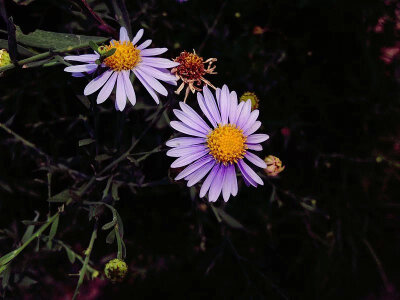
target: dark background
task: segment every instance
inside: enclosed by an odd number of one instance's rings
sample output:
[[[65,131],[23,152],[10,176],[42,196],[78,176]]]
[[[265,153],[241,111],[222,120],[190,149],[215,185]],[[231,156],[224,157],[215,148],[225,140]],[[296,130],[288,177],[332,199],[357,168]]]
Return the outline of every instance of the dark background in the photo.
[[[206,77],[216,86],[226,84],[240,95],[246,91],[255,92],[260,99],[260,119],[263,123],[261,131],[271,136],[261,156],[273,154],[282,160],[287,169],[277,179],[265,179],[265,185],[254,189],[241,185],[238,196],[226,204],[216,203],[247,228],[239,231],[217,221],[209,206],[182,182],[173,183],[174,171],[169,169],[172,159],[165,155],[165,148],[137,164],[126,160],[110,173],[123,183],[119,190],[120,200],[114,204],[124,223],[129,273],[124,283],[114,284],[100,278],[85,282],[81,290],[81,299],[120,299],[162,297],[174,298],[309,299],[396,299],[400,298],[399,174],[400,141],[399,112],[399,56],[400,8],[396,1],[271,0],[267,1],[189,1],[182,3],[170,1],[126,1],[133,32],[145,27],[145,39],[151,38],[155,47],[169,47],[164,57],[177,57],[181,51],[194,49],[205,58],[216,57],[218,75]],[[141,135],[156,107],[140,83],[135,85],[139,103],[133,108],[128,104],[123,114],[117,113],[110,100],[92,110],[85,107],[76,95],[81,95],[88,79],[72,77],[60,65],[50,68],[15,69],[5,72],[1,78],[0,121],[50,156],[87,176],[91,176],[111,161],[95,161],[96,154],[106,153],[115,158],[129,147],[132,137]],[[49,211],[46,160],[2,130],[0,136],[0,256],[19,246],[26,227],[20,221],[34,218],[36,210],[43,221]],[[64,251],[33,243],[12,262],[12,274],[8,286],[0,292],[4,299],[69,299],[75,289],[80,263],[70,264]],[[7,12],[26,34],[36,29],[90,35],[109,36],[77,1],[36,0],[31,2],[5,0]],[[67,208],[61,217],[56,239],[63,241],[81,256],[88,245],[94,222],[89,220],[86,208],[75,203]],[[166,141],[173,133],[164,115],[139,144],[134,153],[150,151]],[[91,259],[93,267],[102,271],[105,263],[116,255],[116,244],[105,244],[107,232],[101,231],[95,243]],[[86,178],[77,179],[59,171],[52,174],[52,194],[83,184]],[[118,30],[111,1],[88,1],[89,5],[112,27]],[[84,200],[100,202],[107,179],[98,182]],[[78,141],[95,135],[95,118],[97,118],[97,146],[78,147]],[[106,209],[98,218],[102,226],[113,217]],[[173,108],[184,97],[175,95],[171,89],[169,99]],[[195,97],[191,94],[187,102],[198,109]],[[150,188],[128,185],[151,182]],[[49,208],[54,213],[57,208],[55,204]]]

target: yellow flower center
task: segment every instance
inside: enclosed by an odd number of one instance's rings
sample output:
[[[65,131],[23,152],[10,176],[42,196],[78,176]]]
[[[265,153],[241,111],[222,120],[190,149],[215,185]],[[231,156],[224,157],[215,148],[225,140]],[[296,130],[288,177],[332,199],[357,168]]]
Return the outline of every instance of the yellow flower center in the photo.
[[[135,47],[130,41],[123,41],[125,42],[118,41],[113,42],[115,43],[110,43],[109,45],[102,47],[101,52],[110,50],[115,48],[116,52],[112,55],[108,57],[102,62],[106,65],[114,71],[131,70],[141,61],[140,50]]]
[[[236,125],[231,124],[223,125],[219,124],[207,137],[207,146],[210,150],[210,153],[214,158],[217,162],[221,162],[225,165],[234,163],[238,162],[236,161],[243,158],[247,148],[245,144],[247,138],[243,134],[243,130],[236,128]]]

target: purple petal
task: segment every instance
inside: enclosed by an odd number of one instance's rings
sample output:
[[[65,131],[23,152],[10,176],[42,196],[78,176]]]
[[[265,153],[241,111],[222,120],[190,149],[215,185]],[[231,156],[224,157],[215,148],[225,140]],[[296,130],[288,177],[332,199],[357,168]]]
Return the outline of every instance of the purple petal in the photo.
[[[148,47],[152,42],[153,41],[149,39],[147,40],[138,46],[137,45],[137,49],[142,50]]]
[[[100,57],[99,54],[82,54],[84,55],[70,56],[66,56],[65,55],[64,60],[69,61],[86,62],[90,63],[94,63]]]
[[[117,79],[116,98],[116,108],[117,106],[118,110],[123,111],[126,105],[126,98],[127,98],[124,85],[123,73],[119,71]]]
[[[168,151],[167,151],[166,155],[170,157],[178,157],[190,155],[206,149],[206,146],[203,144],[199,144],[201,145],[197,145],[180,147],[173,148]]]
[[[211,129],[207,124],[190,106],[183,102],[179,102],[179,104],[183,112],[195,122],[200,126],[205,129],[206,129],[207,133],[209,131],[211,131]]]
[[[239,128],[243,128],[243,127],[248,120],[250,116],[251,110],[251,101],[249,100],[247,100],[244,105],[240,115],[237,120],[236,123]]]
[[[179,180],[191,174],[206,164],[213,160],[214,159],[210,156],[206,156],[200,159],[188,166],[181,172],[178,175],[175,179],[175,180]]]
[[[203,198],[206,194],[209,189],[212,182],[213,182],[214,178],[217,173],[219,169],[221,164],[215,164],[213,168],[207,177],[205,181],[204,181],[199,194],[200,198]]]
[[[117,77],[118,73],[116,72],[115,71],[109,80],[108,80],[101,90],[97,97],[97,104],[99,104],[105,101],[110,95],[114,87]]]
[[[246,178],[251,184],[251,182],[249,179],[249,178],[258,184],[263,185],[263,181],[262,180],[243,160],[244,159],[242,159],[238,161],[238,165],[241,170],[243,175],[247,177]]]
[[[153,56],[162,54],[169,50],[167,49],[169,48],[149,48],[151,49],[146,49],[141,51],[141,56]]]
[[[99,66],[96,64],[86,64],[84,65],[79,65],[69,66],[64,69],[65,72],[87,72],[97,68]]]
[[[206,84],[203,88],[203,92],[206,106],[210,113],[213,117],[217,124],[221,123],[221,117],[214,97]]]
[[[240,116],[242,110],[245,103],[241,101],[238,105],[236,109],[233,114],[233,120],[232,118],[231,123],[236,124],[237,124],[238,117]]]
[[[260,127],[261,126],[261,122],[260,121],[256,121],[250,128],[243,132],[244,135],[247,136],[248,136],[252,134],[257,131]]]
[[[230,110],[230,96],[228,87],[225,84],[222,88],[219,98],[220,107],[222,124],[224,124],[224,125],[228,123],[228,118]]]
[[[159,100],[158,96],[152,88],[140,74],[134,70],[133,71],[136,76],[140,81],[146,89],[148,92],[150,94],[157,104],[159,104]]]
[[[238,192],[238,188],[237,179],[236,173],[235,166],[232,164],[229,168],[227,172],[227,177],[228,175],[231,181],[231,194],[234,196],[236,196]]]
[[[163,72],[158,69],[148,66],[144,65],[140,65],[137,69],[153,77],[163,81],[166,82],[173,82],[173,85],[176,85],[177,78],[168,71],[169,72]]]
[[[260,144],[248,144],[246,143],[247,146],[249,150],[258,151],[262,151],[263,148],[262,147]]]
[[[226,168],[225,176],[224,181],[222,188],[222,192],[224,201],[227,202],[229,199],[231,193],[233,181],[231,177],[231,168],[235,166],[232,165],[228,165]]]
[[[217,123],[216,122],[207,108],[206,103],[205,105],[205,100],[203,96],[199,91],[197,94],[197,97],[198,103],[202,111],[210,122],[214,128],[217,127]]]
[[[208,196],[210,202],[215,202],[218,198],[221,193],[223,184],[224,183],[226,171],[227,167],[222,164],[212,183],[210,187]]]
[[[136,43],[140,40],[143,35],[144,31],[143,29],[140,29],[132,40],[132,44],[135,45],[136,45]]]
[[[269,139],[269,136],[266,134],[255,134],[248,136],[246,142],[247,143],[253,144],[257,144],[265,141]]]
[[[133,107],[136,103],[136,96],[133,88],[132,81],[131,83],[129,76],[130,72],[129,70],[127,71],[123,71],[123,76],[125,92],[128,99],[132,105]]]
[[[187,180],[188,180],[187,185],[189,187],[193,186],[195,184],[205,177],[203,176],[205,176],[210,170],[215,164],[215,160],[213,159],[205,165],[200,168],[191,174],[184,178]]]
[[[185,166],[191,163],[196,160],[200,159],[201,158],[205,155],[208,154],[208,150],[204,150],[185,156],[183,156],[177,159],[171,164],[171,168],[176,168]]]
[[[108,70],[98,76],[90,82],[89,83],[85,88],[84,91],[84,95],[89,95],[95,92],[103,86],[110,77],[114,71],[110,70]]]
[[[85,77],[86,75],[83,73],[77,72],[75,72],[70,75],[73,77],[77,77],[77,78],[81,77]]]
[[[119,40],[122,41],[128,41],[126,42],[130,41],[128,34],[128,33],[125,27],[121,27],[120,30]]]
[[[206,139],[204,138],[185,137],[179,137],[170,140],[166,142],[166,146],[171,147],[176,147],[192,145],[204,143],[206,142]]]
[[[146,57],[142,57],[142,63],[149,66],[160,68],[171,68],[175,67],[179,65],[179,63],[171,61],[171,60],[163,58]]]
[[[264,160],[263,160],[254,154],[248,151],[247,151],[245,155],[243,156],[255,165],[261,168],[265,169],[267,166]]]
[[[217,88],[215,92],[216,96],[216,100],[218,108],[221,109],[220,98],[221,100],[221,89],[219,88]]]
[[[135,69],[136,73],[139,73],[142,77],[151,87],[153,89],[159,93],[164,96],[166,96],[168,95],[168,91],[166,89],[158,80],[153,77],[148,75],[144,72],[139,69]]]
[[[234,120],[238,104],[238,102],[237,95],[235,91],[232,91],[230,94],[230,106],[229,117],[230,123],[234,123],[237,121],[235,120]]]
[[[250,113],[250,116],[247,121],[243,126],[242,128],[243,132],[244,132],[252,126],[253,126],[257,119],[259,115],[259,110],[255,110]]]
[[[180,110],[176,109],[173,110],[173,111],[176,117],[186,125],[191,128],[200,132],[204,133],[204,135],[207,135],[209,131],[201,126],[200,126],[193,120]]]
[[[238,166],[240,171],[241,171],[244,181],[246,185],[246,186],[250,186],[251,185],[255,187],[257,187],[257,183],[251,178],[252,177],[248,175],[246,171],[239,163],[238,161]]]
[[[193,136],[200,137],[204,138],[206,135],[200,132],[189,127],[183,123],[178,121],[171,121],[170,123],[171,127],[180,132]]]

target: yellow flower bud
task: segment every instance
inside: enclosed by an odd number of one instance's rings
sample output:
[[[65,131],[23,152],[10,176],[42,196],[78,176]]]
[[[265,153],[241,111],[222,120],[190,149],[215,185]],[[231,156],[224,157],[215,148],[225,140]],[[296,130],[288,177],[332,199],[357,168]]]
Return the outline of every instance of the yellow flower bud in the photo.
[[[271,177],[275,177],[276,176],[285,169],[285,166],[282,165],[282,161],[279,158],[272,155],[268,155],[264,160],[266,162],[267,166],[264,170],[267,175]]]
[[[9,54],[6,49],[2,49],[1,51],[0,49],[0,67],[1,67],[11,64],[11,60]]]
[[[244,102],[250,99],[252,104],[252,108],[251,106],[252,111],[256,109],[258,109],[259,105],[259,100],[256,94],[251,92],[246,92],[239,98],[241,99],[239,100]]]
[[[125,277],[128,271],[128,269],[127,264],[123,261],[119,259],[112,259],[114,260],[110,260],[106,265],[104,271],[107,278],[113,282],[121,282]]]

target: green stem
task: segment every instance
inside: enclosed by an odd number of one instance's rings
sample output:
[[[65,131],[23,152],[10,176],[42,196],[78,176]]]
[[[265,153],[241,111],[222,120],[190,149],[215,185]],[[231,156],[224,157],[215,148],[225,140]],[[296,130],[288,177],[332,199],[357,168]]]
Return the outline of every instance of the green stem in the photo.
[[[28,58],[18,61],[17,65],[22,66],[28,63],[34,62],[39,60],[43,60],[43,59],[67,52],[69,52],[75,50],[83,49],[89,47],[88,43],[83,45],[81,45],[73,47],[69,47],[52,51],[48,51]],[[15,64],[11,63],[11,64],[1,67],[0,68],[0,72],[15,68],[16,66]]]
[[[56,220],[60,213],[56,212],[52,217],[47,220],[45,224],[44,224],[22,245],[18,248],[0,258],[1,262],[0,267],[5,265],[8,263],[20,254],[30,243],[41,235],[52,223]]]
[[[79,273],[79,278],[72,300],[76,299],[77,296],[79,292],[79,289],[82,284],[86,273],[86,269],[88,268],[88,265],[91,253],[93,248],[94,242],[97,237],[97,223],[95,223],[94,229],[92,233],[88,248],[87,249],[85,252],[86,256],[82,267]]]
[[[119,231],[119,227],[117,223],[114,228],[115,229],[115,233],[117,241],[118,250],[117,254],[117,258],[121,260],[123,259],[122,250],[122,244],[121,237]]]

